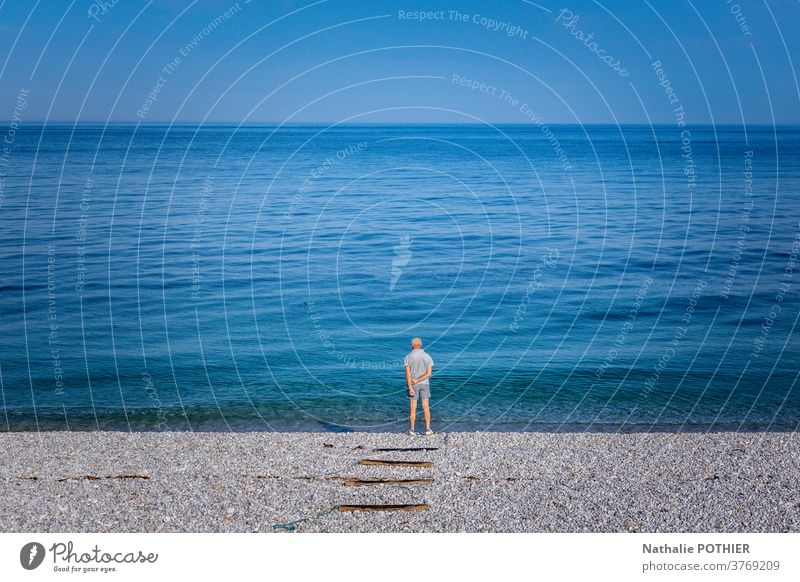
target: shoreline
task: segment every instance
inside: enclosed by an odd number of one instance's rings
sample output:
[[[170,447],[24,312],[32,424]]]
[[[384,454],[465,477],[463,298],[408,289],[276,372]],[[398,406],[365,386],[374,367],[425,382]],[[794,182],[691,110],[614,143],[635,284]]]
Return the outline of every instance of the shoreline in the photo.
[[[169,424],[159,424],[132,418],[129,425],[117,418],[99,415],[77,419],[72,418],[68,424],[61,418],[41,417],[37,420],[0,422],[0,434],[80,432],[151,434],[182,433],[295,433],[390,434],[407,432],[408,417],[373,425],[357,426],[318,421],[289,421],[285,419],[255,421],[251,419],[201,419],[171,418]],[[450,421],[436,419],[435,427],[445,433],[531,433],[554,434],[631,434],[654,433],[674,434],[687,433],[794,433],[800,431],[800,420],[754,421],[721,420],[708,422],[657,422],[539,421],[531,422],[509,421],[504,422]]]
[[[0,433],[0,532],[261,532],[293,530],[323,532],[775,532],[800,531],[800,439],[793,433],[614,433],[456,432],[414,437],[398,433],[333,432],[28,432]]]

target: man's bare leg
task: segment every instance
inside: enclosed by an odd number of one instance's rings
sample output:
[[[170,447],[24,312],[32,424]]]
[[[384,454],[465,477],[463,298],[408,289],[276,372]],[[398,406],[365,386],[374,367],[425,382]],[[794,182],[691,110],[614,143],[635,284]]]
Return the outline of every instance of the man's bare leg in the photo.
[[[412,431],[414,430],[416,417],[417,401],[415,400],[410,400],[410,430]]]
[[[429,399],[422,399],[422,404],[426,429],[426,430],[430,430],[430,414]]]

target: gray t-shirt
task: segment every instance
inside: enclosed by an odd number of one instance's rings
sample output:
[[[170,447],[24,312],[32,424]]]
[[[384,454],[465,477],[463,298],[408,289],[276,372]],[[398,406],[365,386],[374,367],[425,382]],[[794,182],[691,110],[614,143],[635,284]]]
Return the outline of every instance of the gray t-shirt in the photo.
[[[420,376],[426,373],[429,366],[433,366],[433,359],[421,348],[417,349],[414,349],[405,356],[403,364],[409,367],[412,379]],[[415,385],[416,386],[424,387],[429,386],[429,382],[427,379]]]

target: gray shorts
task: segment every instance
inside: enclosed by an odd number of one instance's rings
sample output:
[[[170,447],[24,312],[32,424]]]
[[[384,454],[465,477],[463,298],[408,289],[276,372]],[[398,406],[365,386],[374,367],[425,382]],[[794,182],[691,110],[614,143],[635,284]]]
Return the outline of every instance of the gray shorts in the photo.
[[[429,385],[414,386],[415,396],[410,396],[407,389],[407,399],[416,401],[421,398],[424,400],[430,400],[430,389]]]

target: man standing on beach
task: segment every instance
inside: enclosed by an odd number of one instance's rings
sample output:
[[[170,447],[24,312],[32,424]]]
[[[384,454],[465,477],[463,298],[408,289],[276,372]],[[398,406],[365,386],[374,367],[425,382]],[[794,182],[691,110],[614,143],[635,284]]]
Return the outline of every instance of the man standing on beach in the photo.
[[[417,434],[414,431],[416,416],[417,400],[421,398],[426,428],[425,435],[434,434],[430,427],[430,410],[429,406],[430,392],[429,379],[432,374],[433,360],[422,348],[422,342],[420,338],[413,338],[411,343],[412,351],[405,356],[404,363],[407,387],[407,395],[410,405],[410,427],[409,434],[413,436]]]

